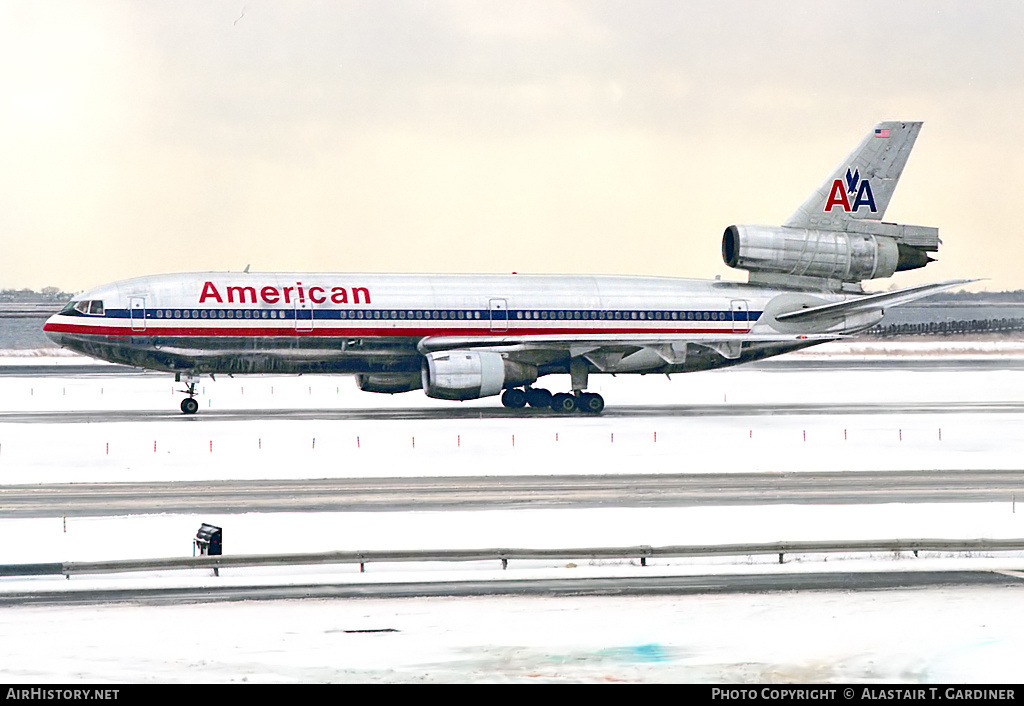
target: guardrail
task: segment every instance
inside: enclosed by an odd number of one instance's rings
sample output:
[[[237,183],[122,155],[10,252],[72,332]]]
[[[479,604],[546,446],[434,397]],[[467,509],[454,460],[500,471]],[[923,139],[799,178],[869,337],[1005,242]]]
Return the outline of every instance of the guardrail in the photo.
[[[0,565],[0,577],[117,573],[145,571],[234,568],[266,566],[292,566],[316,564],[359,564],[363,572],[367,563],[500,561],[504,570],[510,560],[585,560],[638,559],[645,567],[647,559],[728,556],[777,555],[781,564],[786,554],[897,552],[983,552],[1024,550],[1024,539],[890,539],[882,540],[784,542],[753,544],[652,546],[530,549],[407,550],[351,551],[300,554],[234,555],[86,562],[65,562]]]

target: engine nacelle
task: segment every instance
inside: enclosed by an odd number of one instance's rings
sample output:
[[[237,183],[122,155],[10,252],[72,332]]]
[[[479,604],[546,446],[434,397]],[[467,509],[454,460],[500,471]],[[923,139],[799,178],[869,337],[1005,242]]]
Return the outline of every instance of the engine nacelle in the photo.
[[[534,383],[539,373],[535,366],[514,362],[503,358],[500,353],[489,351],[453,350],[427,354],[422,369],[422,387],[428,397],[450,400],[465,400],[497,395],[505,388]]]
[[[921,249],[900,243],[892,237],[856,232],[817,230],[783,227],[732,225],[724,231],[722,246],[723,259],[728,266],[755,272],[763,272],[791,276],[820,278],[851,282],[888,277],[899,271],[922,267],[932,260]]]
[[[390,394],[399,393],[420,389],[422,385],[421,376],[416,373],[376,373],[372,374],[362,374],[356,375],[356,383],[360,390],[369,392]]]

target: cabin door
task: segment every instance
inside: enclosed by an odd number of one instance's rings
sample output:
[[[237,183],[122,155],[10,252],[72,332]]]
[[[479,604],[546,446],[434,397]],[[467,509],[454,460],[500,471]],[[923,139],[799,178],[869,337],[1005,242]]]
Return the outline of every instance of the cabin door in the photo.
[[[295,328],[297,332],[311,332],[313,329],[313,318],[312,303],[308,301],[297,301],[295,304]]]
[[[749,312],[749,308],[747,300],[732,300],[731,304],[732,320],[732,330],[735,332],[745,332],[750,330],[750,324],[748,316]]]
[[[130,297],[129,304],[129,311],[132,331],[145,331],[146,327],[146,323],[145,319],[146,315],[145,297]]]
[[[493,298],[489,300],[490,326],[490,330],[494,332],[504,332],[508,330],[508,319],[507,300],[503,298]]]

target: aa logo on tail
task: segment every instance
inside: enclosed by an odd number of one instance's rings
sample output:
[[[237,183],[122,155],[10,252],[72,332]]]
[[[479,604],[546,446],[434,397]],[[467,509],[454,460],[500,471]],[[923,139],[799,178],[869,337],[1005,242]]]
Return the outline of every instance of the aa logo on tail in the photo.
[[[834,206],[840,206],[846,213],[855,212],[862,206],[867,206],[873,214],[877,211],[869,179],[860,180],[859,170],[853,172],[848,168],[846,173],[845,184],[843,179],[837,179],[833,182],[830,193],[824,208],[824,212],[830,212]],[[851,206],[851,196],[853,198]]]

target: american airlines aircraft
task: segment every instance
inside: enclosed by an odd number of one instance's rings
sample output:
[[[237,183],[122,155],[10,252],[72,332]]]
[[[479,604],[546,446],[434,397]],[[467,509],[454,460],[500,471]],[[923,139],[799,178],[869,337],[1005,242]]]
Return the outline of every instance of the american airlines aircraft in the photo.
[[[102,360],[171,373],[186,385],[181,411],[195,414],[198,376],[222,374],[353,374],[364,392],[396,393],[422,389],[430,398],[465,400],[500,395],[505,407],[542,407],[565,413],[599,414],[605,406],[601,395],[586,391],[590,374],[687,372],[735,365],[803,348],[867,329],[882,320],[885,309],[966,282],[961,280],[865,294],[860,282],[926,266],[939,245],[938,229],[881,221],[919,131],[921,122],[881,122],[781,227],[730,225],[723,234],[722,253],[727,265],[748,271],[748,283],[627,276],[553,275],[484,275],[197,273],[147,276],[106,285],[84,292],[46,322],[44,332],[61,346]],[[568,373],[572,390],[555,394],[534,385],[542,376]]]

